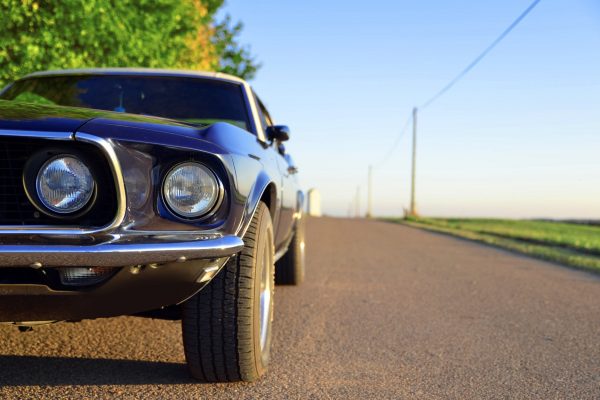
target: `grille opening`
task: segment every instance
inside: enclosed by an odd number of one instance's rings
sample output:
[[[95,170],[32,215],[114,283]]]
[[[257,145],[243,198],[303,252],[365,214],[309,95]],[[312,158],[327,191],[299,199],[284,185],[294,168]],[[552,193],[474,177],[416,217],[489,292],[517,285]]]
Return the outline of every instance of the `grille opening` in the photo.
[[[24,226],[47,225],[89,227],[100,227],[109,224],[116,215],[117,205],[116,192],[113,178],[110,172],[110,168],[104,156],[95,146],[85,143],[69,141],[53,141],[34,138],[0,137],[0,226]],[[80,217],[72,219],[58,218],[46,215],[38,210],[27,197],[23,184],[23,173],[24,167],[29,158],[38,151],[58,146],[67,150],[71,148],[75,151],[83,152],[101,165],[99,176],[94,176],[99,186],[99,195],[90,211]]]

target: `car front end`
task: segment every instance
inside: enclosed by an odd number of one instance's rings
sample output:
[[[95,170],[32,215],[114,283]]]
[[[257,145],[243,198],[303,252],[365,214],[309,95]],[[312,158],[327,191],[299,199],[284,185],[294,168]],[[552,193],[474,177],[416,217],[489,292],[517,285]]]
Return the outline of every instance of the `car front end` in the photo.
[[[28,325],[39,322],[73,320],[139,313],[181,303],[199,291],[244,244],[241,238],[245,210],[244,201],[236,198],[234,167],[228,151],[202,137],[202,129],[141,117],[116,117],[92,111],[29,105],[2,101],[0,105],[0,235],[0,321]]]

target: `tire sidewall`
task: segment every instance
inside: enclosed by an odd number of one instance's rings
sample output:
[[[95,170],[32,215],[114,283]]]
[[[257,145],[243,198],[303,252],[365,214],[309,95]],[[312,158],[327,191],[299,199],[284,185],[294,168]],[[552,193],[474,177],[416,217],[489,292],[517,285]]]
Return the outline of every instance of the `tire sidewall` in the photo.
[[[273,228],[269,211],[267,207],[261,203],[259,207],[259,226],[257,231],[256,246],[256,262],[254,270],[254,280],[253,329],[254,339],[253,341],[256,367],[258,375],[262,375],[266,370],[270,360],[270,351],[272,336],[272,327],[269,327],[264,352],[261,350],[260,321],[261,317],[260,312],[261,279],[264,266],[270,269],[269,274],[271,294],[271,299],[269,309],[269,324],[271,324],[273,319],[274,272],[274,235]],[[267,258],[267,263],[262,263],[265,257]]]

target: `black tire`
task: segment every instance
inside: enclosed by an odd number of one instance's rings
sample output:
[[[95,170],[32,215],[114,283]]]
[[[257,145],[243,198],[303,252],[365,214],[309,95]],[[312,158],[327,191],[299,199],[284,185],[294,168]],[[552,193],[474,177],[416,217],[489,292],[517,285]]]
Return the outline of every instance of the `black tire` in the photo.
[[[275,275],[276,283],[282,285],[299,285],[304,281],[305,277],[305,217],[302,215],[300,219],[297,221],[295,230],[287,251],[276,263],[276,273]]]
[[[239,255],[233,256],[207,286],[183,304],[182,328],[184,351],[189,370],[193,377],[204,382],[217,382],[254,381],[265,373],[270,358],[271,326],[273,312],[274,264],[274,240],[272,223],[269,211],[265,204],[260,202],[244,238],[245,246]],[[268,312],[264,314],[267,332],[261,341],[261,293],[269,293]],[[265,290],[261,290],[261,281],[265,284]]]

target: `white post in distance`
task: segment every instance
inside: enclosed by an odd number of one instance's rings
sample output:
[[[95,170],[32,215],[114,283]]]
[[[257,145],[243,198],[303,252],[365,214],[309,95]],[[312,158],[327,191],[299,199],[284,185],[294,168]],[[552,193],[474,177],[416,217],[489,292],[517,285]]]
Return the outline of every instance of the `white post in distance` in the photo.
[[[321,198],[320,193],[317,189],[313,188],[309,190],[307,195],[308,199],[307,212],[309,216],[318,217],[322,216],[321,209]]]

